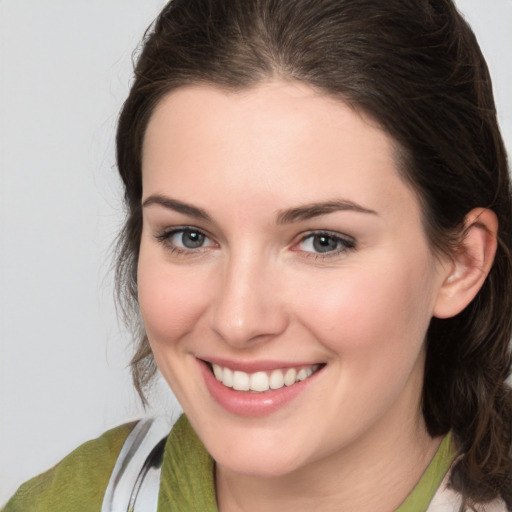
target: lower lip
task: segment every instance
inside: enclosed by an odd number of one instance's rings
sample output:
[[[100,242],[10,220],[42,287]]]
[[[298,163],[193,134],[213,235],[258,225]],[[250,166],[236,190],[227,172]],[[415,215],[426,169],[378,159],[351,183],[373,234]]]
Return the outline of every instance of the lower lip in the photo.
[[[208,364],[198,359],[202,374],[209,392],[216,402],[229,412],[239,416],[253,417],[269,415],[284,407],[288,404],[304,391],[322,370],[321,369],[316,372],[310,377],[291,386],[285,386],[279,389],[259,393],[239,391],[226,387],[215,378]]]

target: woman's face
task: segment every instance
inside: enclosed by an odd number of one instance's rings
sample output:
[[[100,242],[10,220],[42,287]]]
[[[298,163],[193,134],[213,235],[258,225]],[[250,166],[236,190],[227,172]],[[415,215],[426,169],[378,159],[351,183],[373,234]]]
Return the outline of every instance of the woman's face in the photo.
[[[360,446],[386,442],[402,433],[405,425],[423,426],[420,410],[425,335],[439,291],[446,274],[446,266],[432,256],[422,225],[420,207],[415,194],[398,175],[392,140],[373,123],[350,108],[303,85],[273,82],[240,92],[227,92],[211,86],[187,86],[162,99],[149,122],[143,148],[143,225],[138,272],[139,301],[148,337],[158,366],[208,450],[221,466],[242,474],[265,476],[282,475]]]

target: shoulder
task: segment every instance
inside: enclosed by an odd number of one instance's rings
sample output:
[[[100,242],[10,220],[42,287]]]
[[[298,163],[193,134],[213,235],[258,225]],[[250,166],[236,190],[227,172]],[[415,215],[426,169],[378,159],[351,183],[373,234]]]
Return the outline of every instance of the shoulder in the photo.
[[[120,451],[126,439],[132,430],[136,423],[129,423],[110,430],[96,439],[87,442],[80,446],[51,469],[23,484],[7,504],[3,512],[48,512],[71,511],[78,512],[83,511],[100,510],[106,487]]]

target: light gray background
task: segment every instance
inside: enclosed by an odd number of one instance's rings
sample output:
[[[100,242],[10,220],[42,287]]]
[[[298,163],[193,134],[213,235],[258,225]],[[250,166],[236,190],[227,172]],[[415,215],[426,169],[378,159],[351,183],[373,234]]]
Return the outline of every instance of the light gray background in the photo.
[[[110,247],[121,223],[122,207],[114,163],[113,138],[117,114],[128,89],[131,69],[131,54],[150,22],[165,2],[159,0],[0,0],[0,413],[0,504],[4,503],[21,482],[53,465],[81,442],[100,434],[106,429],[140,416],[143,412],[132,389],[126,366],[130,355],[129,337],[117,322],[113,304]],[[512,152],[512,60],[512,0],[458,0],[458,4],[476,31],[492,72],[500,118],[509,153]],[[173,408],[164,384],[155,392],[154,409]]]

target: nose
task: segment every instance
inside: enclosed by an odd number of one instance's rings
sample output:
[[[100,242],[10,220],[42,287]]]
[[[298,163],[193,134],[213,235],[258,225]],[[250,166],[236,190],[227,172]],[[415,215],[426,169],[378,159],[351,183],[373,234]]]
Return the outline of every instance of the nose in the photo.
[[[233,258],[227,263],[223,274],[219,279],[212,306],[210,328],[228,344],[235,348],[246,348],[260,342],[273,339],[287,329],[288,319],[285,305],[281,299],[281,295],[276,278],[277,274],[269,262],[258,260],[254,255],[249,255],[239,258]]]

